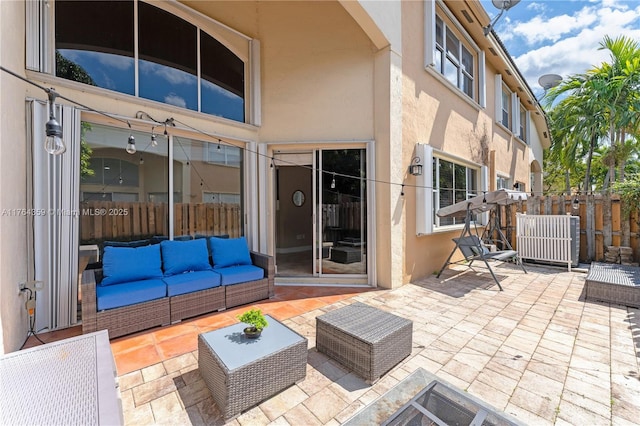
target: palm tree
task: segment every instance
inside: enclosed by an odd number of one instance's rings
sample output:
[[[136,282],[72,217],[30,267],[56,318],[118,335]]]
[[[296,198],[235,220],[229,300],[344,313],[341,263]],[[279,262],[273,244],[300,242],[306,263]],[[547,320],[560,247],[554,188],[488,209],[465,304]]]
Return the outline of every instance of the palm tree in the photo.
[[[558,156],[567,168],[572,168],[586,156],[586,170],[584,182],[584,189],[590,188],[590,175],[593,152],[608,140],[610,145],[608,160],[610,182],[615,181],[615,166],[619,166],[619,178],[624,180],[624,167],[629,151],[622,149],[627,139],[636,137],[640,130],[640,44],[624,35],[614,39],[606,36],[600,44],[600,49],[608,49],[611,54],[611,63],[606,62],[589,70],[585,73],[571,76],[549,91],[546,98],[546,105],[550,110],[552,136],[559,139],[552,145],[552,150],[559,151]],[[554,106],[554,102],[563,96],[567,96]]]

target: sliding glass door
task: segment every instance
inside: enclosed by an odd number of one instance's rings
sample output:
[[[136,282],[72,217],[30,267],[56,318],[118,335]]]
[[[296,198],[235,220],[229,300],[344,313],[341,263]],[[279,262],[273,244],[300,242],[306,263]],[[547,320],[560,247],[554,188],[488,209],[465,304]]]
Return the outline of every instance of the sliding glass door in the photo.
[[[276,157],[276,260],[278,276],[282,277],[363,276],[367,275],[367,235],[366,162],[365,149],[319,149],[311,152],[299,153],[280,153]]]

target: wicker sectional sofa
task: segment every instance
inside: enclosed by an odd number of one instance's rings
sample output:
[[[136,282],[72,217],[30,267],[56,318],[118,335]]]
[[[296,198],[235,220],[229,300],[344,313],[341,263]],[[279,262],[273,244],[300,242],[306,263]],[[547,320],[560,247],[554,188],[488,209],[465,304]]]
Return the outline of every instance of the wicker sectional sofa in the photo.
[[[105,247],[103,258],[103,268],[84,271],[81,278],[82,318],[83,334],[107,328],[110,339],[154,327],[170,324],[188,318],[273,297],[274,293],[274,262],[271,256],[249,251],[245,239],[225,239],[213,238],[188,241],[166,241],[159,244],[140,247]]]

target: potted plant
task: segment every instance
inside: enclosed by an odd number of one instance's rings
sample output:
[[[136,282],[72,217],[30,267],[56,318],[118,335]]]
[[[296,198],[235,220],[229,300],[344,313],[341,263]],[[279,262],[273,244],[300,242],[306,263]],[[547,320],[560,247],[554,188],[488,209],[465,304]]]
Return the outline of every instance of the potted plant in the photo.
[[[260,310],[255,308],[247,311],[237,317],[240,321],[244,323],[250,325],[243,330],[245,334],[248,338],[256,338],[260,336],[262,329],[268,326],[268,322]]]

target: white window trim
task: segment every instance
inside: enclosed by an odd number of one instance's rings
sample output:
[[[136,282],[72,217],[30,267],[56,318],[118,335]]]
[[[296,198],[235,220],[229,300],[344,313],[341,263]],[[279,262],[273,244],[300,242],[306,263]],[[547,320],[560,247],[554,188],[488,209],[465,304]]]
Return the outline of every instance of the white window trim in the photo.
[[[487,166],[479,165],[462,158],[454,156],[438,150],[434,150],[432,146],[425,144],[417,144],[415,148],[415,155],[420,158],[423,166],[423,171],[422,175],[416,177],[416,236],[422,236],[459,229],[465,225],[461,224],[437,226],[434,223],[435,206],[433,204],[433,193],[435,189],[435,184],[433,181],[433,159],[434,157],[476,170],[479,188],[478,192],[488,191],[489,181],[489,171]],[[486,223],[487,219],[484,214],[479,217],[479,222]]]
[[[55,76],[55,2],[48,0],[33,0],[26,2],[25,10],[26,42],[26,69],[47,75],[47,77],[38,76],[38,80],[53,80],[59,85],[66,85],[66,82],[79,84],[79,90],[105,95],[119,99],[124,96],[134,98],[141,102],[151,102],[152,106],[168,104],[139,97],[138,88],[139,84],[138,57],[137,5],[139,1],[145,1],[193,24],[200,30],[206,32],[229,49],[245,63],[245,121],[241,122],[216,116],[211,114],[200,112],[200,93],[198,93],[198,111],[185,110],[186,114],[191,113],[201,114],[214,119],[254,126],[261,126],[261,109],[260,42],[216,20],[177,2],[149,2],[145,0],[137,0],[134,4],[134,39],[135,96],[107,89],[94,87],[64,79]],[[247,49],[238,49],[237,42],[232,42],[233,38],[247,42]]]
[[[442,0],[424,0],[424,66],[426,70],[437,76],[443,77],[440,80],[455,88],[455,92],[477,106],[485,107],[486,74],[484,69],[485,63],[484,53],[455,17],[448,9]],[[440,73],[435,67],[436,20],[437,10],[436,3],[440,10],[453,24],[453,26],[462,37],[459,37],[460,42],[466,42],[475,55],[476,74],[474,76],[473,97],[469,97],[462,89],[453,84]]]

